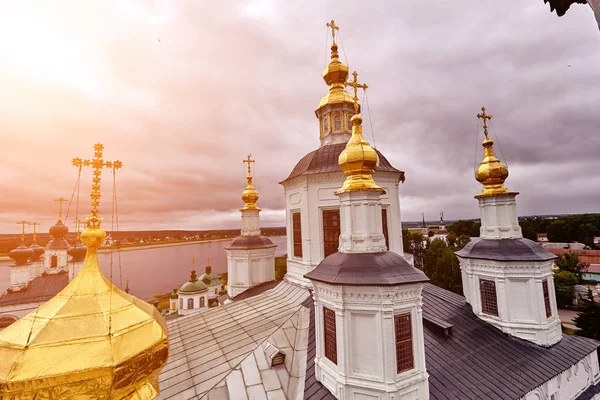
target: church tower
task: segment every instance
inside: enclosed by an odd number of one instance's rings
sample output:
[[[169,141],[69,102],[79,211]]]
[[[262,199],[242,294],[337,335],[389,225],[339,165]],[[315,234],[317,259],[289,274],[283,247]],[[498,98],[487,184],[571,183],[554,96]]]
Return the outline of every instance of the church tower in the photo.
[[[50,227],[49,232],[52,238],[45,247],[44,256],[43,272],[49,274],[55,274],[63,271],[68,272],[68,267],[67,263],[68,259],[68,251],[71,247],[65,238],[69,231],[68,227],[62,222],[62,203],[67,200],[60,198],[54,201],[60,202],[58,221]]]
[[[241,236],[237,237],[226,249],[227,255],[228,277],[228,295],[234,297],[251,287],[275,279],[275,261],[274,263],[276,245],[268,238],[261,235],[259,214],[261,210],[256,205],[259,196],[253,185],[253,178],[251,172],[251,164],[255,162],[250,155],[242,162],[247,163],[247,187],[242,194],[244,205],[240,211],[242,221]]]
[[[354,114],[354,99],[346,89],[347,86],[367,89],[367,85],[358,84],[356,71],[352,74],[353,80],[348,81],[349,67],[340,61],[336,39],[336,32],[340,28],[332,21],[326,25],[331,29],[332,39],[330,64],[323,70],[323,78],[329,89],[320,102],[315,112],[318,122],[320,147],[306,155],[297,163],[288,177],[281,182],[284,188],[286,202],[287,268],[286,280],[310,288],[310,282],[303,276],[312,270],[326,257],[338,251],[340,232],[340,202],[334,193],[343,183],[345,178],[338,164],[338,159],[352,134],[351,118]],[[404,181],[404,172],[393,167],[390,163],[378,150],[374,150],[378,157],[379,162],[374,173],[376,180],[386,191],[381,196],[381,207],[379,213],[386,246],[391,251],[403,256],[399,193],[399,184]]]
[[[22,226],[21,243],[18,247],[9,252],[9,257],[16,262],[10,266],[10,291],[18,291],[26,288],[32,277],[31,265],[27,262],[30,258],[35,256],[34,250],[25,246],[25,225],[29,223],[25,221],[16,222]]]
[[[483,119],[485,139],[482,144],[484,148],[484,157],[474,176],[483,186],[481,193],[475,196],[479,203],[481,219],[480,238],[474,239],[466,246],[456,253],[460,261],[464,294],[477,316],[506,333],[542,346],[550,346],[561,340],[561,324],[558,317],[552,268],[554,255],[546,251],[538,244],[522,236],[516,205],[516,192],[510,191],[503,185],[508,176],[508,168],[494,155],[493,142],[488,136],[487,120],[493,117],[485,113],[485,107],[477,117]]]
[[[423,272],[413,267],[399,254],[387,250],[381,217],[382,196],[386,191],[373,181],[373,173],[378,163],[378,154],[362,136],[362,120],[356,104],[356,115],[352,117],[352,136],[339,157],[339,165],[346,178],[341,188],[335,192],[340,202],[341,229],[339,251],[327,257],[313,270],[304,276],[311,281],[314,290],[316,350],[315,363],[315,376],[336,398],[349,400],[360,399],[416,399],[425,400],[429,398],[428,374],[426,370],[422,316],[422,285],[429,280]]]

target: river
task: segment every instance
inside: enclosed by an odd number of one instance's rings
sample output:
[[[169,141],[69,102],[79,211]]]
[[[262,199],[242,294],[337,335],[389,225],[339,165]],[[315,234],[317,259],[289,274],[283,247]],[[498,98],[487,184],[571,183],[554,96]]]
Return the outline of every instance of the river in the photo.
[[[219,274],[227,271],[227,258],[224,248],[230,244],[231,240],[217,241],[150,248],[129,249],[120,253],[123,288],[129,279],[130,293],[144,300],[151,300],[154,294],[163,294],[172,291],[175,281],[178,288],[189,279],[192,265],[190,261],[193,257],[197,260],[195,267],[199,275],[203,274],[209,257],[213,273]],[[0,293],[3,293],[10,284],[10,265],[13,261],[0,261]],[[111,253],[99,253],[99,259],[100,265],[106,277],[110,278],[111,262]],[[277,245],[276,256],[286,255],[286,236],[281,236],[271,237],[272,242]],[[115,250],[112,254],[112,270],[113,282],[119,286],[119,256]]]

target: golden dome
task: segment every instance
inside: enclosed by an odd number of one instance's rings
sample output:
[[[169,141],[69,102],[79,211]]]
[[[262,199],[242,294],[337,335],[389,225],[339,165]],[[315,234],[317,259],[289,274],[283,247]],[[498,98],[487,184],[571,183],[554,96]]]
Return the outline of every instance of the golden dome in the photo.
[[[87,247],[87,253],[82,268],[76,276],[61,292],[37,309],[0,332],[0,397],[26,399],[42,398],[113,399],[152,399],[159,394],[158,373],[168,360],[167,328],[163,318],[155,307],[118,289],[103,276],[98,264],[97,249],[103,241],[106,234],[100,227],[100,218],[94,215],[88,219],[87,228],[81,233],[81,239]]]
[[[335,30],[340,29],[335,25],[334,21],[332,21],[326,25],[332,29],[332,34],[333,42],[331,48],[331,60],[328,66],[323,71],[323,78],[326,84],[330,87],[329,91],[321,100],[318,109],[328,104],[332,104],[347,103],[351,105],[354,103],[352,96],[345,90],[345,84],[347,80],[350,68],[339,60],[338,46],[335,42]]]
[[[356,114],[351,118],[352,126],[352,135],[345,148],[340,155],[338,161],[340,168],[346,175],[346,179],[342,187],[335,194],[356,191],[377,191],[383,193],[384,189],[378,186],[373,179],[372,174],[379,165],[379,161],[377,153],[362,136],[362,118],[360,114]]]
[[[260,210],[256,205],[256,203],[259,198],[259,194],[255,189],[252,182],[253,180],[251,173],[251,163],[254,163],[256,161],[251,159],[251,155],[248,155],[247,159],[243,160],[243,162],[248,164],[247,186],[243,192],[241,197],[245,204],[242,208],[242,210]]]
[[[510,191],[503,185],[509,174],[507,166],[501,162],[495,155],[493,147],[494,143],[488,136],[487,120],[493,117],[485,114],[485,108],[482,106],[482,113],[478,114],[478,118],[482,118],[484,122],[484,129],[485,139],[482,143],[484,150],[484,157],[475,173],[476,180],[483,184],[482,192],[474,197],[476,198],[499,195],[518,194]]]

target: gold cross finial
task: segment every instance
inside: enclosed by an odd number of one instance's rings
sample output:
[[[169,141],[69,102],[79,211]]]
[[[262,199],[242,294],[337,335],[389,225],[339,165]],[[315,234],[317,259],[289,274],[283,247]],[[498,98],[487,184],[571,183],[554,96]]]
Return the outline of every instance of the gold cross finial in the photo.
[[[356,113],[358,113],[358,107],[359,109],[358,100],[357,92],[358,94],[358,89],[362,89],[365,90],[369,87],[365,84],[362,84],[358,83],[358,79],[357,78],[358,74],[355,70],[352,74],[353,76],[353,81],[351,82],[345,82],[344,85],[353,87],[354,95],[353,99],[355,103],[354,106]]]
[[[102,156],[104,146],[99,143],[94,145],[95,154],[93,160],[83,160],[79,158],[73,159],[72,164],[77,167],[86,166],[91,166],[93,170],[92,189],[90,196],[92,200],[91,204],[92,206],[91,212],[92,216],[87,222],[93,225],[99,225],[100,220],[98,217],[98,208],[101,195],[100,188],[102,168],[106,167],[107,168],[120,169],[122,166],[122,162],[118,161],[103,161]]]
[[[251,155],[250,153],[247,157],[247,159],[244,159],[243,162],[249,164],[247,165],[248,171],[248,176],[251,176],[251,163],[255,163],[255,160],[251,159]]]
[[[477,114],[477,116],[479,119],[483,119],[484,131],[484,133],[487,140],[488,137],[488,133],[487,120],[490,120],[494,117],[491,115],[486,115],[485,111],[485,107],[481,107],[482,113]]]
[[[41,223],[37,222],[33,221],[35,222],[28,222],[28,225],[33,226],[33,240],[35,243],[37,238],[36,231],[36,226],[41,225]]]
[[[59,198],[54,200],[55,202],[59,202],[59,214],[58,219],[61,220],[62,220],[62,207],[64,202],[68,202],[69,201],[61,197]]]
[[[210,265],[210,257],[208,257],[208,260],[207,265]]]
[[[339,30],[339,26],[337,26],[336,27],[335,22],[333,19],[328,23],[327,22],[326,26],[331,29],[332,40],[335,45],[335,31],[338,30]]]
[[[23,220],[18,222],[17,223],[17,224],[22,226],[21,241],[23,243],[24,243],[25,233],[25,225],[30,223],[27,221]]]
[[[195,270],[195,262],[196,264],[197,260],[195,260],[195,257],[191,257],[193,258],[189,261],[192,263],[192,269]]]

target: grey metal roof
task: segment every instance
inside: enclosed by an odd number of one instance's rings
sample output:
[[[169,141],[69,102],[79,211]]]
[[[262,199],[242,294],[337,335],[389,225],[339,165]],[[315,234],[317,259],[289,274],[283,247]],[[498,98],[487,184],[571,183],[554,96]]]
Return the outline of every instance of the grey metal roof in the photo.
[[[378,253],[346,253],[336,252],[323,259],[315,269],[306,274],[304,278],[336,285],[373,285],[384,286],[429,281],[424,272],[411,266],[403,257],[394,252],[387,251]]]
[[[445,321],[453,325],[453,332],[451,337],[441,336],[425,326],[424,333],[427,371],[429,375],[430,400],[444,400],[517,399],[564,371],[595,350],[600,344],[596,341],[578,336],[564,335],[562,340],[550,348],[543,348],[523,340],[509,336],[476,317],[463,297],[427,283],[424,287],[423,296],[423,315]],[[306,376],[304,398],[312,400],[334,398],[321,383],[314,378],[314,354],[315,347],[314,310],[313,309],[309,329],[307,371]],[[588,400],[592,397],[584,397],[580,400]],[[306,305],[314,309],[307,301]],[[590,393],[597,389],[589,389]]]
[[[62,271],[56,274],[44,274],[31,280],[25,289],[18,291],[8,291],[1,296],[0,297],[0,306],[33,303],[44,302],[52,298],[64,288],[68,283],[68,272]]]
[[[346,146],[346,143],[339,143],[322,146],[316,150],[309,153],[300,159],[288,177],[280,183],[282,183],[301,175],[308,175],[333,172],[340,172],[338,161],[339,156]],[[379,157],[379,164],[377,171],[397,172],[402,174],[400,180],[404,182],[404,172],[394,168],[381,152],[375,149]]]
[[[262,248],[277,247],[268,237],[262,236],[239,236],[232,241],[230,245],[225,248],[228,249],[234,249],[238,250]]]
[[[503,261],[544,261],[554,259],[558,257],[544,249],[541,245],[526,238],[516,239],[503,239],[495,240],[474,238],[462,249],[454,253],[458,256],[465,258],[473,258]]]
[[[596,395],[600,394],[600,383],[591,386],[582,393],[576,400],[592,400]]]

